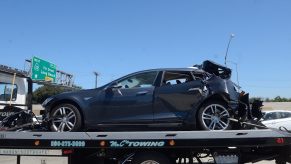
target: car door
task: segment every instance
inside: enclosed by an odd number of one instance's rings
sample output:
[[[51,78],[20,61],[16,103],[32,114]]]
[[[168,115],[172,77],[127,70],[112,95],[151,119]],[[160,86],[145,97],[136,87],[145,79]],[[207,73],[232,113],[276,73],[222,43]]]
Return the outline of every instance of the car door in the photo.
[[[100,106],[101,110],[97,110],[96,118],[98,117],[99,122],[109,124],[128,124],[147,123],[153,121],[153,96],[155,87],[154,84],[158,71],[152,71],[150,72],[145,72],[132,75],[124,78],[111,84],[107,88],[102,91],[103,93],[99,94],[99,101],[101,104]]]
[[[193,74],[189,71],[165,71],[162,78],[160,87],[157,87],[155,93],[154,114],[154,118],[155,122],[178,122],[182,121],[185,117],[201,99],[201,97],[203,86],[202,80],[198,79],[194,79]]]

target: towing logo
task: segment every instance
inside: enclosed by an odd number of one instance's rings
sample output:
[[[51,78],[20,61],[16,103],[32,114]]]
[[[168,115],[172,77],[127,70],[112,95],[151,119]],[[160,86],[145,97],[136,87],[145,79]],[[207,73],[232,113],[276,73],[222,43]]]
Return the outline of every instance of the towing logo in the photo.
[[[133,141],[124,140],[120,141],[110,141],[109,144],[110,142],[110,147],[162,147],[166,144],[165,143],[164,141]]]

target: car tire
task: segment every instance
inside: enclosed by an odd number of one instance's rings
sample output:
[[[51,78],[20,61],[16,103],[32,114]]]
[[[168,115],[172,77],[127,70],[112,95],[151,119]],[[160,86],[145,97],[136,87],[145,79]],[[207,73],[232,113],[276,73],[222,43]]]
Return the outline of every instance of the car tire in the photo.
[[[82,118],[78,108],[75,106],[71,104],[61,104],[55,107],[54,107],[50,114],[50,127],[51,131],[58,132],[66,132],[81,131],[82,123]]]
[[[197,120],[198,124],[202,131],[203,130],[230,130],[231,128],[231,123],[229,119],[230,117],[230,113],[228,108],[226,104],[220,101],[208,101],[208,102],[202,105],[197,115]]]
[[[138,153],[140,154],[136,154],[133,158],[132,162],[130,163],[135,164],[171,164],[170,160],[163,154],[159,153]]]

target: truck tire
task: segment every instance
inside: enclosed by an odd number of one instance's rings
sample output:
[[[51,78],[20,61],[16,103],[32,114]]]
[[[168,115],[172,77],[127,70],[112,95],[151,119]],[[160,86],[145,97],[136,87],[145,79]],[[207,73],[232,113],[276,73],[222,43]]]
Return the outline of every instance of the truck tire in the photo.
[[[136,154],[133,158],[132,162],[130,163],[135,164],[171,164],[170,160],[163,154],[159,153],[138,153],[140,154]]]
[[[53,109],[50,114],[50,120],[51,118],[50,125],[51,131],[58,132],[59,132],[80,131],[82,126],[82,118],[80,113],[77,107],[71,104],[60,104],[53,108]]]
[[[231,129],[231,123],[229,119],[230,115],[230,113],[226,104],[220,101],[210,101],[204,104],[203,104],[199,111],[197,116],[197,120],[198,124],[202,131],[203,130],[227,130]]]

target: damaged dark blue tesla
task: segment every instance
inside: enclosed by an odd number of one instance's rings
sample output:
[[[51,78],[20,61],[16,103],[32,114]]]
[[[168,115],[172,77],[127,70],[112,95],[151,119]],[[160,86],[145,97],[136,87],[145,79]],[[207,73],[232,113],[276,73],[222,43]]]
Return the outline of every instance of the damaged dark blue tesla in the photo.
[[[129,74],[99,88],[68,93],[65,93],[48,98],[43,104],[45,108],[45,119],[49,124],[51,131],[76,131],[99,130],[143,130],[150,129],[167,130],[173,128],[183,130],[224,130],[241,128],[240,122],[254,122],[260,119],[261,115],[260,109],[261,103],[250,104],[248,95],[243,92],[239,92],[237,86],[230,80],[231,74],[231,69],[210,61],[205,61],[203,64],[188,68],[152,69]]]

